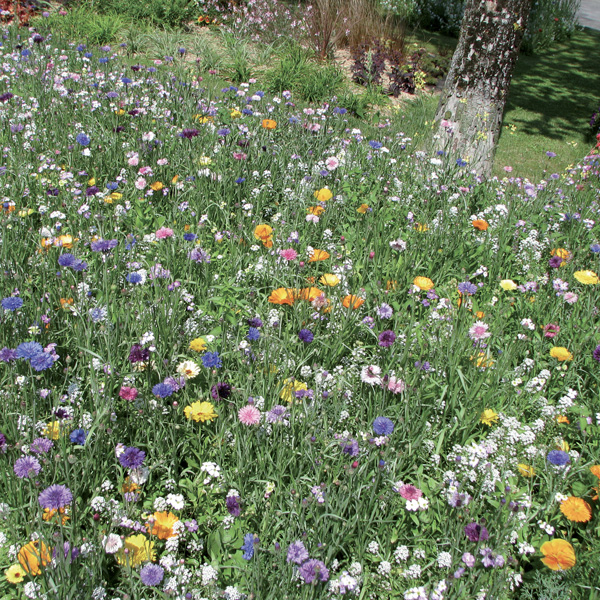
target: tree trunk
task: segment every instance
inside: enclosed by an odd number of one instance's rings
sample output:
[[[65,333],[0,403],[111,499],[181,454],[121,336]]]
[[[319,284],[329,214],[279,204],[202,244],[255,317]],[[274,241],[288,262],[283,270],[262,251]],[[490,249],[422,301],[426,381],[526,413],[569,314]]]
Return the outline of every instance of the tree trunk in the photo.
[[[491,175],[494,153],[500,132],[503,113],[514,68],[533,0],[467,0],[458,45],[454,54],[436,115],[438,130],[436,147],[469,163],[470,168],[485,176]]]

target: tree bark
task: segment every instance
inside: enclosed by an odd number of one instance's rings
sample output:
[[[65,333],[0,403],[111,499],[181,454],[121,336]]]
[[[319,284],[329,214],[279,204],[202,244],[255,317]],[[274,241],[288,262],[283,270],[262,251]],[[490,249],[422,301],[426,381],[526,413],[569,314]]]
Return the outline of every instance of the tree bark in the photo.
[[[494,154],[500,131],[504,109],[515,64],[533,0],[467,0],[458,45],[454,54],[436,115],[437,126],[436,147],[459,159],[467,161],[470,167],[486,177],[491,175]]]

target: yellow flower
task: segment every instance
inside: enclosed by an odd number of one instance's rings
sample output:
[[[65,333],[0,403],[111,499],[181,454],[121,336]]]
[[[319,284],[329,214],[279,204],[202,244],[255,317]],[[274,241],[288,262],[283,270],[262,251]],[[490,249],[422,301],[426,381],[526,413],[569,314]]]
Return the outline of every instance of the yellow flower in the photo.
[[[327,188],[323,188],[314,192],[314,196],[317,200],[321,202],[325,202],[331,199],[333,196],[332,192]]]
[[[112,200],[120,200],[123,196],[123,194],[118,192],[112,192],[109,197]]]
[[[536,473],[534,469],[530,466],[526,464],[520,463],[518,466],[519,473],[523,476],[529,478],[533,477]]]
[[[42,517],[45,522],[54,521],[55,523],[65,525],[70,518],[67,513],[66,515],[67,507],[63,507],[58,510],[45,508]]]
[[[480,422],[486,425],[490,426],[495,423],[498,422],[499,418],[498,414],[494,410],[490,409],[485,409],[480,417]]]
[[[9,583],[15,584],[19,583],[23,581],[27,573],[20,564],[14,564],[6,570],[5,575]]]
[[[204,124],[212,122],[214,120],[213,117],[208,116],[200,114],[196,114],[194,117],[194,120],[201,124]]]
[[[88,184],[89,186],[93,186],[97,183],[96,182],[95,178],[90,178],[92,179],[89,179]]]
[[[239,110],[235,109],[233,109],[232,111],[231,109],[230,116],[232,118],[239,118],[243,115],[242,114]]]
[[[517,289],[517,285],[514,281],[510,279],[508,279],[500,281],[500,286],[503,290],[508,291],[512,291],[516,289]]]
[[[433,288],[434,284],[432,280],[426,277],[418,276],[413,280],[413,284],[421,290],[423,291],[427,291]]]
[[[588,270],[582,271],[576,271],[574,274],[574,278],[582,284],[586,285],[599,284],[600,280],[595,272]]]
[[[269,248],[273,246],[272,235],[273,230],[272,227],[266,224],[261,224],[255,227],[254,234],[255,238],[262,241],[264,246]]]
[[[192,350],[196,352],[203,352],[207,349],[207,345],[205,340],[203,338],[199,337],[200,338],[196,338],[190,342],[189,347]]]
[[[427,224],[423,224],[417,223],[414,228],[420,233],[425,232],[429,230],[429,228]]]
[[[203,166],[210,166],[213,162],[211,158],[206,156],[201,156],[197,161],[198,165]]]
[[[214,406],[212,403],[204,401],[205,402],[196,401],[184,409],[184,413],[187,419],[199,422],[209,422],[218,417],[218,414],[214,412]]]
[[[480,368],[486,368],[494,366],[494,361],[489,357],[485,351],[481,351],[475,356],[470,356],[470,360],[475,362],[476,366]]]
[[[307,390],[307,384],[295,379],[291,378],[284,381],[284,386],[280,394],[280,398],[288,402],[292,402],[296,398],[295,393],[302,390]]]
[[[156,554],[154,548],[154,542],[149,540],[142,534],[137,534],[127,537],[124,541],[124,547],[119,550],[116,555],[117,562],[122,565],[128,565],[134,567],[138,566],[143,562],[156,560]],[[128,550],[127,555],[124,551]]]
[[[51,555],[47,547],[43,541],[35,540],[22,547],[18,553],[17,558],[22,568],[31,575],[37,575],[41,574],[41,567],[47,566],[51,561]]]
[[[262,122],[262,127],[266,129],[275,129],[277,124],[275,120],[269,119],[263,119]]]
[[[360,206],[357,210],[357,212],[361,214],[365,214],[369,209],[369,205],[364,203],[360,205]]]
[[[327,286],[334,287],[340,283],[340,280],[336,275],[327,273],[322,276],[319,280],[320,283]]]
[[[561,347],[553,347],[550,352],[550,356],[554,357],[560,362],[573,360],[573,353],[569,352],[567,348]]]
[[[43,431],[43,435],[52,440],[57,440],[60,435],[60,422],[56,420],[50,422]]]
[[[151,189],[155,191],[159,191],[163,189],[164,186],[162,182],[158,181],[154,181],[150,186]]]

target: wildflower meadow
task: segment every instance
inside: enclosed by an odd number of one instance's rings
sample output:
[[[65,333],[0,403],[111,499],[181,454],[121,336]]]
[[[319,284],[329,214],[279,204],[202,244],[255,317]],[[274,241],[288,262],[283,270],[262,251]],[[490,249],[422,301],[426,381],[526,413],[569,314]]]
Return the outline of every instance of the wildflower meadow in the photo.
[[[1,306],[0,311],[0,598],[53,600],[378,599],[422,600],[600,598],[600,328],[600,154],[582,149],[580,164],[554,172],[552,151],[539,157],[548,175],[537,182],[510,176],[481,181],[464,159],[431,152],[385,119],[361,127],[339,100],[308,106],[289,93],[267,94],[259,79],[225,87],[178,48],[163,60],[133,63],[118,46],[93,47],[24,28],[5,28],[0,47]]]

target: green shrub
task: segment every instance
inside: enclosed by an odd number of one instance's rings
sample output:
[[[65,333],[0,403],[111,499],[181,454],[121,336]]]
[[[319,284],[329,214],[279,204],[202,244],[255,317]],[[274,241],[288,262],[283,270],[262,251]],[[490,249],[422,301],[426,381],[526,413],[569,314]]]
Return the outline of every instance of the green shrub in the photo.
[[[177,28],[194,19],[198,11],[194,0],[148,0],[133,2],[129,0],[94,0],[93,5],[94,9],[105,14],[116,13],[125,16],[134,21],[148,21],[153,25],[168,28]]]

